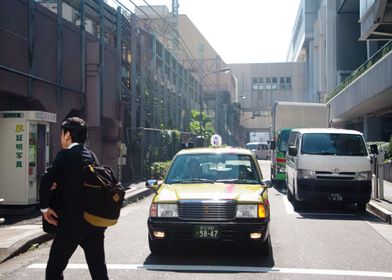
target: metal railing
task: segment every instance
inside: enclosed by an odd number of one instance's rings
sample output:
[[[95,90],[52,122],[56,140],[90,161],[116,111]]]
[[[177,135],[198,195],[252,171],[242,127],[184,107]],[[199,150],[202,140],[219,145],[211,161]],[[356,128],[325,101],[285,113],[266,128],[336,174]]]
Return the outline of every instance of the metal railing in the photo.
[[[366,71],[371,68],[374,64],[380,60],[392,51],[392,40],[387,43],[378,51],[370,58],[355,70],[342,82],[327,96],[326,101],[327,102],[337,95],[341,92],[352,83],[360,76]]]
[[[0,218],[0,224],[4,223],[5,221],[5,219],[1,217]],[[2,198],[0,198],[0,204],[5,200]]]

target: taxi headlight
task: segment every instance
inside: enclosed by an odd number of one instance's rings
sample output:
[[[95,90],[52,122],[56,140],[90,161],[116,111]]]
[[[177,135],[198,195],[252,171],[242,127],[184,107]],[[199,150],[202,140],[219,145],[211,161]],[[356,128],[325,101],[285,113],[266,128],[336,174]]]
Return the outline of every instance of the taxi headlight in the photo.
[[[159,217],[178,217],[178,215],[177,204],[158,204],[158,208],[157,215]]]
[[[315,171],[311,170],[303,169],[298,169],[297,176],[298,179],[312,179],[316,178],[316,174]]]
[[[237,210],[236,217],[239,218],[257,218],[257,205],[237,205]]]
[[[372,172],[370,171],[364,171],[362,172],[358,172],[355,179],[357,180],[364,181],[370,181],[372,177]]]

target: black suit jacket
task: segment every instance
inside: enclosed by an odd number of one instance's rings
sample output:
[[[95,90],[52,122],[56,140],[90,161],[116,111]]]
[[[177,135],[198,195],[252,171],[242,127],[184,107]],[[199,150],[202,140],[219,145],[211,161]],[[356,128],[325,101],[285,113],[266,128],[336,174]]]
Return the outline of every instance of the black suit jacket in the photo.
[[[184,149],[189,148],[193,148],[194,147],[194,143],[190,141],[188,142],[188,146],[187,148],[185,142],[182,142],[181,144],[181,148]]]
[[[98,229],[88,224],[83,218],[84,202],[82,171],[87,162],[95,162],[95,155],[82,145],[77,145],[69,149],[64,149],[58,152],[52,166],[48,168],[42,179],[40,189],[40,208],[44,209],[49,207],[53,208],[59,217],[57,229],[57,234],[60,234],[77,237],[82,235],[88,231]],[[52,185],[55,181],[57,184],[56,190],[51,190]]]

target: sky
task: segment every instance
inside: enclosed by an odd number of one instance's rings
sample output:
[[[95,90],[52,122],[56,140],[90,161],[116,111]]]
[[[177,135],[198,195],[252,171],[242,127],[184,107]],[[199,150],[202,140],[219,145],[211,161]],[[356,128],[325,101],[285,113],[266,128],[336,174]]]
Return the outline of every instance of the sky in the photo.
[[[300,0],[179,0],[179,14],[186,14],[215,50],[226,63],[252,63],[285,62],[292,34],[293,25],[298,11]],[[151,5],[166,5],[171,12],[171,0],[144,0]],[[131,0],[137,5],[147,5],[143,0]],[[130,3],[129,9],[134,12],[134,5]],[[125,4],[128,0],[120,0]]]

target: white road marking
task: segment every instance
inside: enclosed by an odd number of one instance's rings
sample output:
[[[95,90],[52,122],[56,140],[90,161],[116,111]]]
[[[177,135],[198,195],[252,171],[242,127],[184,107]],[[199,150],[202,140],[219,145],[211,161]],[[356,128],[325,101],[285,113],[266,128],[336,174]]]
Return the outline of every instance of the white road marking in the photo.
[[[326,212],[328,213],[318,212],[299,212],[297,213],[309,216],[313,216],[311,215],[316,216],[356,216],[355,214],[343,213],[330,213]]]
[[[392,272],[363,271],[347,270],[317,269],[290,268],[266,267],[238,266],[219,266],[197,265],[159,265],[137,264],[108,264],[107,267],[110,270],[135,270],[139,269],[163,271],[180,271],[215,272],[228,272],[271,273],[294,274],[321,275],[355,276],[368,277],[377,277],[392,278]],[[67,269],[88,269],[87,264],[68,264]],[[37,263],[29,266],[30,269],[46,269],[46,264],[42,263]]]
[[[291,203],[288,201],[287,196],[282,196],[282,197],[286,211],[287,214],[290,215],[296,214],[296,212],[295,212],[293,207]]]

